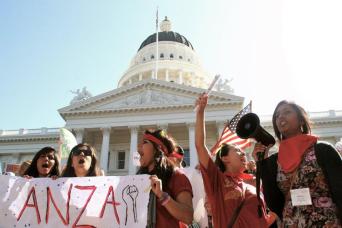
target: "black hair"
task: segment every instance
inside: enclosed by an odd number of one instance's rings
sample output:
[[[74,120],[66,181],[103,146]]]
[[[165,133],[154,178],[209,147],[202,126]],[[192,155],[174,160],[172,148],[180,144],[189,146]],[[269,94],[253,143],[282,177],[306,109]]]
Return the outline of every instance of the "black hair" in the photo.
[[[221,157],[228,155],[231,149],[236,147],[234,146],[236,145],[223,143],[218,151],[216,155],[215,161],[215,165],[218,167],[221,172],[225,172],[226,170],[226,168],[222,160],[221,161]]]
[[[54,159],[55,163],[53,167],[51,169],[49,175],[48,173],[48,177],[53,176],[60,176],[59,161],[56,150],[54,148],[50,147],[44,147],[35,154],[30,165],[24,173],[24,175],[26,175],[31,176],[36,178],[40,177],[39,174],[37,167],[37,162],[41,155],[45,155],[51,152],[55,153],[54,154]]]
[[[96,150],[90,145],[86,143],[81,143],[72,148],[67,161],[67,164],[62,174],[63,177],[76,177],[76,175],[74,167],[72,167],[72,158],[74,153],[80,149],[78,148],[84,147],[88,147],[86,148],[92,152],[91,158],[92,157],[91,165],[86,176],[101,176],[99,167],[96,154]]]
[[[310,122],[308,115],[304,109],[296,103],[287,101],[288,100],[283,100],[278,103],[275,109],[272,117],[272,121],[273,127],[276,137],[280,140],[282,140],[281,134],[276,124],[276,117],[278,108],[282,105],[286,104],[292,107],[296,113],[297,115],[298,120],[301,124],[302,133],[305,134],[309,134],[311,133],[311,129]]]
[[[167,157],[156,143],[150,141],[152,144],[154,148],[155,153],[154,155],[155,169],[150,172],[149,173],[148,167],[142,167],[138,170],[137,174],[148,174],[152,175],[153,174],[155,175],[162,180],[162,185],[163,189],[166,189],[169,181],[175,170],[175,166],[171,163]],[[155,137],[161,141],[165,146],[167,149],[167,153],[170,154],[175,150],[175,143],[173,138],[168,135],[167,134],[164,130],[158,129],[156,130],[147,130],[143,133],[145,134],[149,134]]]

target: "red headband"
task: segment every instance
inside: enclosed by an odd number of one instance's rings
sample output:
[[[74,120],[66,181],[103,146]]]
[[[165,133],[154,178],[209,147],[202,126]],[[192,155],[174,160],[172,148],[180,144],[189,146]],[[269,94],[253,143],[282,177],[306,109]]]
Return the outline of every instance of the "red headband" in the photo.
[[[180,159],[184,157],[184,155],[180,154],[175,151],[172,153],[171,153],[170,157],[174,157]]]
[[[169,154],[166,146],[157,138],[150,134],[144,134],[143,136],[143,140],[148,140],[152,142],[153,142],[158,145],[164,154],[167,155]]]

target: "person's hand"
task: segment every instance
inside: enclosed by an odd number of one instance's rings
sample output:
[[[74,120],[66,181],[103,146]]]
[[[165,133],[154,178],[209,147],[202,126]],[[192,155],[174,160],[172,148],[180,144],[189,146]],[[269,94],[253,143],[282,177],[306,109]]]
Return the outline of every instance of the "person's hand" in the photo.
[[[151,177],[150,175],[151,184],[151,188],[154,193],[157,197],[158,198],[160,198],[162,195],[163,191],[162,186],[162,182],[156,175],[152,175]]]
[[[277,214],[271,211],[270,210],[266,216],[266,222],[268,227],[270,227],[276,220],[278,216],[277,215]]]
[[[208,102],[208,95],[206,93],[202,93],[198,98],[196,101],[195,106],[197,107],[197,111],[198,113],[200,112],[204,112],[204,110]]]
[[[258,158],[257,153],[264,152],[265,152],[264,155],[263,159],[267,158],[268,156],[269,150],[271,147],[272,146],[267,147],[260,143],[256,143],[254,147],[254,149],[252,155],[255,161],[258,161]]]
[[[30,179],[34,178],[33,177],[28,175],[24,175],[23,178]]]
[[[52,181],[53,180],[55,180],[59,177],[56,175],[55,175],[51,176]]]

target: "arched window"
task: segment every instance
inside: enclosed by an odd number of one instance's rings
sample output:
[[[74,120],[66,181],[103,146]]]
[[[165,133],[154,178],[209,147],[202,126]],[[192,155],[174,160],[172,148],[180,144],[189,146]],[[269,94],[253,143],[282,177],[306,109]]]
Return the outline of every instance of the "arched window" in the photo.
[[[181,56],[179,56],[179,59],[183,59],[183,57]]]
[[[154,59],[154,55],[151,55],[151,59]]]
[[[146,60],[144,56],[143,61],[144,63]]]
[[[170,59],[173,59],[174,57],[174,55],[172,54],[170,54]]]
[[[162,52],[160,55],[160,58],[164,58],[164,54]]]

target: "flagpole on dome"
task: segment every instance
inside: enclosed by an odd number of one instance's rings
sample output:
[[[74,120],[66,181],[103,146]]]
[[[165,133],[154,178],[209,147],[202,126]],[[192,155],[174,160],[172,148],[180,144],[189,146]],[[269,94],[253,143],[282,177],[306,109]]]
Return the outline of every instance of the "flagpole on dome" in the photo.
[[[158,79],[158,67],[159,51],[159,38],[158,23],[159,25],[158,21],[159,17],[158,19],[158,7],[157,5],[156,16],[156,59],[155,72],[154,79]]]

